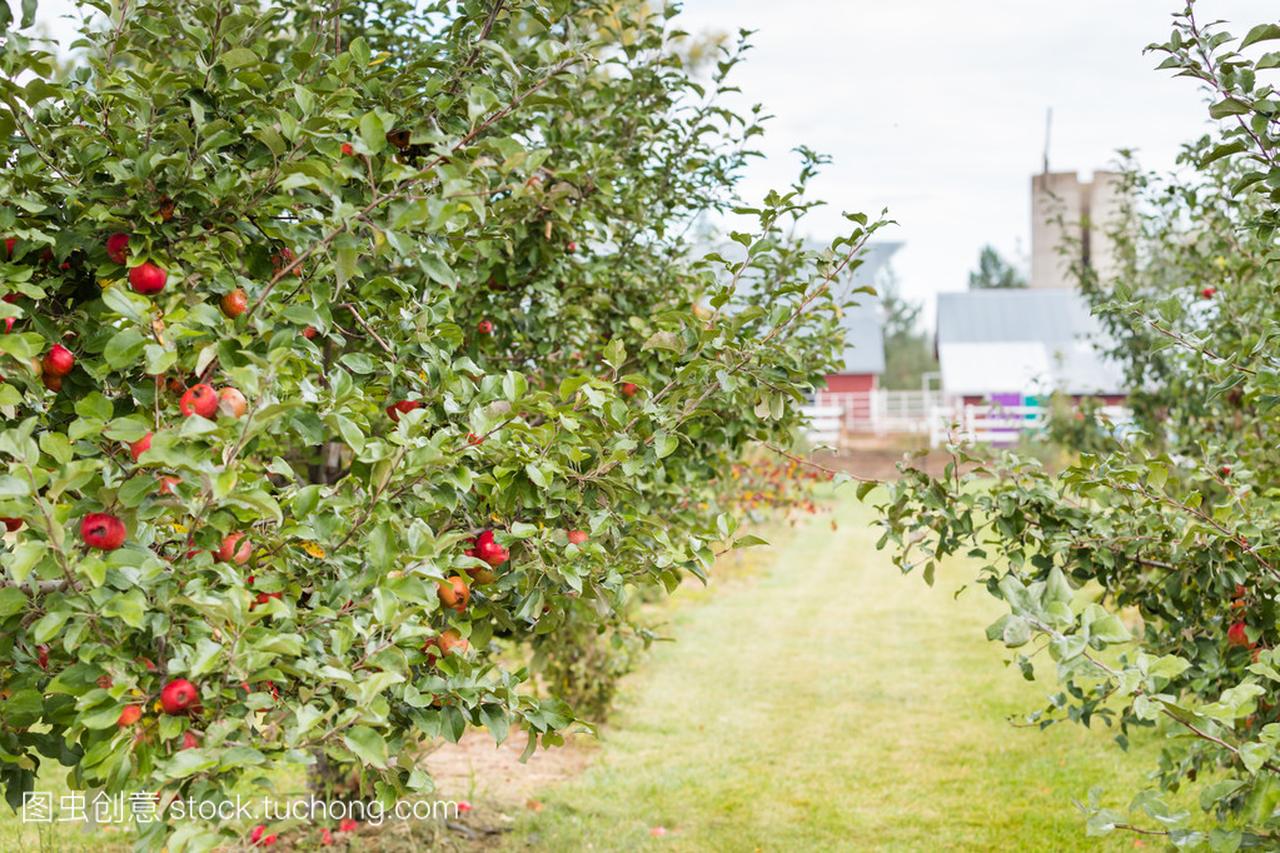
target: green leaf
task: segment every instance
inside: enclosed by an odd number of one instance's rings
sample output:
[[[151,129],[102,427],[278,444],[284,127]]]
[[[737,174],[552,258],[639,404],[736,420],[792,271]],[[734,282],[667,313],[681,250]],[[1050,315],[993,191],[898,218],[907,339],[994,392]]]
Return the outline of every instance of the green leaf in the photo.
[[[382,151],[386,144],[386,131],[381,120],[373,111],[364,114],[359,121],[359,129],[362,142],[370,154],[376,154]]]
[[[1280,39],[1280,24],[1269,23],[1257,25],[1251,28],[1241,42],[1240,47],[1242,49],[1246,48],[1256,43],[1266,40]]]
[[[344,734],[343,741],[348,748],[366,763],[380,769],[386,769],[388,765],[388,751],[386,743],[382,736],[372,728],[358,724]]]
[[[15,587],[2,587],[0,591],[0,621],[22,611],[27,607],[28,597],[22,590]]]
[[[229,70],[259,64],[262,59],[252,50],[245,47],[238,47],[227,51],[219,57],[219,62]]]

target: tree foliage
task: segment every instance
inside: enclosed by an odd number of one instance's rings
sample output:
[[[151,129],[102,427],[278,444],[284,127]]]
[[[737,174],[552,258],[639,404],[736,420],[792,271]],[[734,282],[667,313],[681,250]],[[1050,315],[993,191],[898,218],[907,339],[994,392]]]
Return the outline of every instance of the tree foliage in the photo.
[[[991,245],[985,245],[980,252],[977,268],[969,273],[968,285],[971,290],[982,289],[1010,289],[1025,288],[1027,284],[1024,276]]]
[[[849,213],[849,232],[818,253],[789,238],[818,158],[808,156],[796,184],[747,207],[732,192],[761,120],[721,105],[743,44],[721,47],[709,78],[687,73],[670,16],[631,3],[374,1],[245,5],[216,0],[80,4],[87,18],[66,75],[47,47],[10,21],[0,58],[0,131],[9,141],[0,177],[3,286],[1,368],[0,511],[18,530],[5,540],[0,605],[0,779],[14,805],[48,760],[72,767],[71,785],[210,801],[265,782],[265,769],[323,760],[361,765],[365,789],[383,801],[431,788],[419,744],[483,725],[500,741],[515,727],[529,732],[529,749],[556,745],[576,717],[562,701],[533,698],[506,650],[614,621],[637,590],[668,589],[709,569],[718,543],[735,542],[733,466],[759,441],[791,436],[805,391],[835,363],[840,302],[830,287],[879,224]],[[756,221],[754,233],[733,234],[743,259],[693,258],[684,236],[696,215],[733,206]],[[144,828],[143,845],[205,848],[231,841],[246,827],[160,822]],[[156,700],[178,678],[195,684],[196,702],[173,713]],[[205,384],[242,393],[209,412],[187,391]],[[72,370],[45,356],[58,344],[75,357]]]
[[[1140,792],[1121,811],[1090,795],[1088,829],[1098,835],[1121,827],[1159,835],[1178,847],[1226,849],[1280,845],[1280,705],[1273,698],[1280,681],[1280,612],[1275,604],[1280,570],[1274,476],[1278,463],[1274,427],[1280,375],[1274,353],[1277,285],[1275,236],[1280,199],[1280,128],[1275,88],[1263,81],[1280,63],[1273,51],[1280,25],[1263,23],[1237,38],[1221,24],[1203,25],[1190,6],[1176,16],[1171,38],[1150,50],[1165,56],[1160,67],[1197,79],[1211,91],[1218,132],[1188,147],[1183,158],[1193,176],[1162,180],[1130,169],[1125,184],[1128,201],[1116,226],[1117,270],[1107,280],[1081,269],[1082,286],[1114,342],[1110,352],[1128,372],[1135,428],[1121,434],[1083,412],[1078,462],[1057,475],[1012,454],[989,460],[961,447],[941,479],[908,466],[885,505],[883,545],[893,543],[899,567],[931,577],[937,559],[964,553],[980,561],[979,581],[1009,609],[986,633],[1011,650],[1012,660],[1026,677],[1057,681],[1057,688],[1029,721],[1041,726],[1067,720],[1113,728],[1122,747],[1136,731],[1162,738],[1152,789]],[[1198,814],[1169,796],[1189,788]]]

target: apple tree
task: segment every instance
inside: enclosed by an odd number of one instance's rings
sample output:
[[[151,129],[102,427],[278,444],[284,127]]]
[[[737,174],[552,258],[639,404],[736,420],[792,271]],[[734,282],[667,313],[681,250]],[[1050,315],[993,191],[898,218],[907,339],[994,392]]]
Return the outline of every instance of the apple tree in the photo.
[[[0,514],[8,527],[0,563],[0,781],[15,807],[47,764],[68,766],[73,787],[209,801],[255,787],[281,766],[358,766],[363,790],[385,802],[432,788],[422,745],[482,726],[501,742],[513,728],[528,733],[528,750],[558,745],[576,713],[562,701],[532,695],[518,649],[555,655],[558,636],[615,623],[631,596],[706,575],[718,548],[742,543],[733,467],[765,443],[789,442],[804,394],[839,351],[838,314],[849,295],[836,286],[878,224],[858,214],[825,252],[807,251],[789,235],[809,207],[803,186],[821,159],[806,152],[798,182],[749,207],[733,191],[763,117],[723,105],[743,43],[724,46],[703,74],[687,67],[673,13],[627,2],[350,0],[247,5],[218,0],[84,0],[71,53],[62,56],[36,34],[32,2],[17,21],[0,5],[0,131],[4,136],[0,333]],[[243,839],[248,827],[160,821],[140,828],[143,847],[206,848]],[[706,213],[733,211],[755,227],[727,238],[735,252],[700,251],[692,238]]]
[[[1280,102],[1270,81],[1280,63],[1280,24],[1263,23],[1236,37],[1222,24],[1204,24],[1189,5],[1177,15],[1169,41],[1150,47],[1166,68],[1199,81],[1209,90],[1217,132],[1187,147],[1182,159],[1191,174],[1163,179],[1130,169],[1120,218],[1112,224],[1118,253],[1116,271],[1105,277],[1080,269],[1083,290],[1110,333],[1109,352],[1127,371],[1134,429],[1115,431],[1087,407],[1080,412],[1089,428],[1060,434],[1078,441],[1076,460],[1057,475],[1013,453],[995,457],[958,445],[942,478],[906,464],[883,505],[883,539],[903,572],[919,570],[931,582],[937,561],[956,554],[975,561],[979,582],[1009,609],[988,631],[1026,678],[1052,683],[1045,706],[1027,718],[1040,727],[1067,721],[1112,728],[1121,748],[1137,737],[1162,746],[1151,786],[1121,804],[1091,793],[1087,829],[1096,835],[1121,829],[1152,835],[1185,848],[1275,847],[1280,841],[1280,705],[1274,697],[1280,682],[1280,545],[1277,541],[1275,405],[1280,401],[1280,366],[1275,359],[1277,274],[1275,240],[1280,202]]]

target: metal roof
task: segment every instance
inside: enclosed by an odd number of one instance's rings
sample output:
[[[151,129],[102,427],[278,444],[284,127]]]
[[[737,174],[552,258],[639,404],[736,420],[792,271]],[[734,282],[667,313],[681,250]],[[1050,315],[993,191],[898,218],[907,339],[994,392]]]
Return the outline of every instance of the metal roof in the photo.
[[[883,374],[885,369],[884,343],[879,300],[864,294],[859,296],[860,305],[845,310],[841,318],[841,325],[845,332],[844,366],[840,373],[859,374]]]
[[[1010,289],[1006,290],[979,290],[938,294],[937,311],[937,332],[939,344],[958,342],[1002,342],[1021,341],[1066,342],[1099,334],[1101,330],[1083,298],[1071,289]]]
[[[884,374],[885,368],[882,309],[879,298],[865,294],[854,296],[857,304],[845,310],[841,317],[841,326],[845,331],[844,366],[840,373],[851,374]],[[887,269],[890,258],[904,245],[898,241],[879,241],[868,243],[860,256],[862,263],[850,274],[844,277],[851,289],[864,286],[877,286]]]
[[[970,395],[1014,392],[1035,393],[1058,390],[1073,394],[1113,394],[1125,392],[1121,367],[1103,356],[1094,343],[1103,339],[1103,332],[1081,296],[1070,289],[1022,289],[1014,290],[979,290],[937,295],[937,347],[945,392]]]

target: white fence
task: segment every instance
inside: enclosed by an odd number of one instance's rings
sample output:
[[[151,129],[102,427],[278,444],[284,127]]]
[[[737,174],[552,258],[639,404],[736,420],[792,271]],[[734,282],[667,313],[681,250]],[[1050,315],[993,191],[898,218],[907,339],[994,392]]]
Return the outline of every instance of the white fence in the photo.
[[[816,445],[838,447],[848,436],[861,435],[916,434],[928,436],[931,447],[940,446],[951,436],[964,441],[997,445],[1015,444],[1023,434],[1043,430],[1049,411],[1042,406],[1005,406],[986,404],[965,404],[962,398],[948,397],[938,392],[873,390],[860,392],[817,392],[813,405],[804,408],[810,419],[807,436]],[[1107,406],[1101,411],[1119,426],[1128,421],[1128,412],[1123,407]]]

